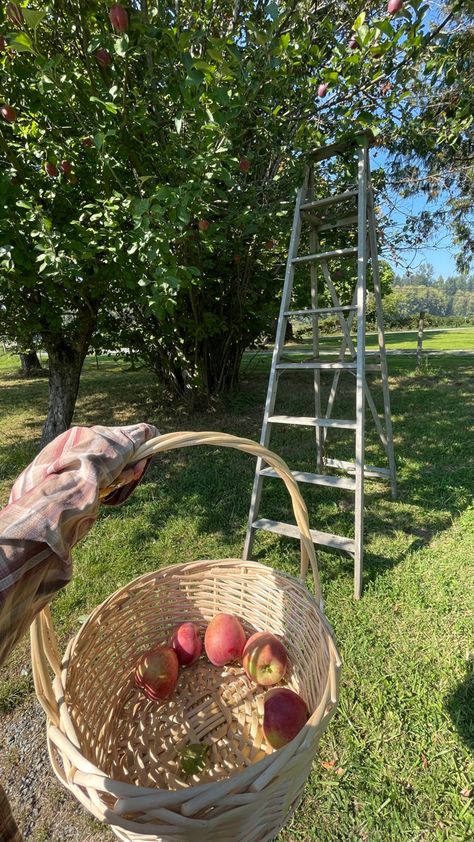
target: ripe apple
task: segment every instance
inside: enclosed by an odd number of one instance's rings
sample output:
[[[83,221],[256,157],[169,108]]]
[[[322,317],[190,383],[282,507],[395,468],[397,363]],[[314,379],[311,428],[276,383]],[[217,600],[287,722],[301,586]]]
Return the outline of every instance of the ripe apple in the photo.
[[[403,8],[403,0],[389,0],[387,7],[387,11],[389,15],[391,15],[395,14]]]
[[[244,158],[240,160],[239,164],[239,168],[241,172],[246,173],[250,170],[250,162],[249,160]]]
[[[58,171],[55,165],[49,162],[45,162],[44,167],[47,174],[50,178],[56,178],[58,175]]]
[[[135,683],[143,691],[147,698],[156,701],[168,698],[174,689],[178,678],[179,666],[177,655],[170,646],[162,645],[153,648],[143,654],[140,658],[135,669]]]
[[[246,641],[246,637],[244,629],[238,619],[233,615],[220,613],[213,618],[207,627],[204,640],[205,649],[208,659],[216,666],[222,666],[231,662],[241,657]]]
[[[355,37],[351,37],[348,43],[349,48],[353,50],[354,50],[358,49],[359,45]]]
[[[8,105],[3,105],[0,109],[1,117],[6,121],[12,123],[16,121],[17,117],[17,112],[12,106]]]
[[[69,161],[65,160],[61,160],[60,167],[62,171],[65,175],[69,175],[72,171],[72,165]]]
[[[307,705],[300,696],[288,688],[274,688],[266,693],[264,703],[263,730],[268,743],[274,748],[280,748],[292,740],[299,732],[306,723],[309,715]]]
[[[83,147],[85,148],[92,147],[93,145],[93,139],[90,137],[84,137],[81,142]]]
[[[111,58],[110,54],[107,49],[103,48],[98,48],[95,53],[95,57],[98,64],[102,67],[107,67],[111,62]]]
[[[322,83],[318,86],[317,93],[318,97],[323,98],[326,94],[328,89],[328,85],[326,83]]]
[[[200,219],[198,222],[198,227],[200,231],[207,231],[209,227],[210,222],[206,219]]]
[[[13,2],[9,2],[6,6],[6,12],[7,16],[12,24],[21,29],[24,21],[23,13],[21,8],[18,4]]]
[[[265,248],[269,249],[269,250],[273,249],[275,244],[273,240],[269,240],[265,242]]]
[[[181,666],[186,666],[191,664],[198,660],[202,651],[202,640],[200,635],[198,626],[194,623],[190,622],[185,622],[175,629],[170,641],[170,645],[177,655],[178,661]]]
[[[120,33],[126,31],[129,25],[128,12],[119,4],[114,4],[109,11],[109,19],[113,27],[116,31]]]
[[[288,660],[286,649],[278,638],[270,632],[257,632],[249,638],[244,648],[242,663],[247,676],[258,684],[264,686],[271,686],[280,682],[286,671]]]

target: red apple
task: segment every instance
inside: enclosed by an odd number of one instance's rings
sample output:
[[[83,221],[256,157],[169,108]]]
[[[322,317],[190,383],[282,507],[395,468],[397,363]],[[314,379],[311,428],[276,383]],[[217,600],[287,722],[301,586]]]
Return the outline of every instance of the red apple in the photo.
[[[244,158],[240,160],[239,164],[239,168],[241,172],[246,173],[250,170],[250,162],[249,160]]]
[[[0,35],[0,52],[2,52],[6,50],[6,41],[4,37]]]
[[[85,148],[94,146],[93,145],[93,139],[90,137],[84,137],[81,142],[83,147]]]
[[[44,167],[47,174],[50,178],[56,178],[58,175],[58,171],[55,165],[51,163],[47,162],[45,162]]]
[[[267,742],[274,748],[280,748],[289,742],[296,736],[306,723],[309,715],[307,705],[300,696],[288,688],[274,688],[266,693],[264,703],[263,729]]]
[[[199,659],[202,651],[202,640],[200,635],[198,626],[191,622],[185,622],[178,627],[174,632],[170,641],[170,645],[176,654],[180,665],[185,666],[192,664]]]
[[[98,64],[102,67],[107,67],[111,62],[111,58],[110,54],[107,49],[103,48],[98,48],[95,53],[95,57]]]
[[[173,691],[177,681],[179,669],[178,657],[170,646],[162,645],[153,648],[143,654],[140,658],[135,669],[135,683],[143,691],[147,698],[156,701],[168,698]]]
[[[0,108],[0,112],[3,119],[8,122],[12,123],[16,121],[17,117],[17,112],[11,105],[5,105]]]
[[[328,85],[325,83],[323,83],[318,86],[317,93],[318,97],[323,98],[326,94],[328,89]]]
[[[24,20],[22,9],[20,7],[17,3],[9,2],[6,6],[6,12],[7,16],[12,24],[19,28],[21,28],[23,24]]]
[[[198,222],[198,227],[200,231],[207,231],[209,227],[210,222],[206,219],[200,219]]]
[[[269,240],[264,243],[265,248],[266,248],[270,250],[273,249],[275,244],[273,240]]]
[[[354,50],[358,49],[359,45],[355,37],[351,37],[348,43],[349,48],[353,50]]]
[[[72,165],[69,161],[65,160],[62,160],[60,166],[61,169],[64,174],[69,175],[72,171]]]
[[[271,686],[280,682],[286,672],[288,657],[284,646],[278,638],[269,632],[257,632],[249,638],[244,648],[242,663],[247,676],[258,684],[264,686]]]
[[[237,264],[241,262],[241,255],[237,253],[236,255],[235,253],[233,259],[236,264],[237,262]]]
[[[120,33],[126,31],[129,25],[128,12],[119,4],[114,4],[109,11],[109,19],[113,27],[116,31]]]
[[[206,628],[204,643],[206,653],[211,663],[217,666],[222,666],[231,662],[241,657],[246,641],[246,636],[243,628],[238,619],[234,616],[229,614],[222,613],[216,615]]]
[[[403,8],[403,0],[389,0],[387,7],[387,11],[389,15],[393,15],[399,11]]]

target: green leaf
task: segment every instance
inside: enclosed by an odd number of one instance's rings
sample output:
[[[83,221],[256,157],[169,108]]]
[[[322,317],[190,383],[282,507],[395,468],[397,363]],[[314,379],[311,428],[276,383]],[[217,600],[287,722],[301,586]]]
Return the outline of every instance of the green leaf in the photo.
[[[181,770],[187,775],[193,775],[203,771],[208,764],[208,755],[210,751],[210,745],[197,743],[199,744],[191,744],[181,751],[179,757]]]
[[[358,30],[360,26],[364,23],[366,15],[364,11],[362,11],[358,16],[354,22],[353,26],[353,30],[356,31]]]
[[[182,126],[183,121],[182,118],[175,117],[174,119],[176,130],[177,133],[180,134]]]
[[[107,111],[113,114],[117,114],[119,110],[118,106],[112,102],[105,102],[96,97],[91,96],[90,99],[91,102],[95,102],[103,107]]]
[[[270,2],[265,9],[266,14],[271,18],[272,22],[278,19],[280,13],[278,5],[274,2]]]
[[[36,52],[34,48],[31,40],[29,36],[24,32],[19,32],[15,34],[15,38],[9,42],[9,46],[15,50],[19,52],[29,52],[34,53]]]
[[[28,27],[29,27],[35,30],[39,24],[43,20],[47,13],[45,11],[28,9],[27,7],[22,9],[24,19]]]
[[[123,34],[121,37],[116,39],[114,45],[114,49],[116,53],[120,56],[125,56],[129,46],[129,37],[127,34]]]

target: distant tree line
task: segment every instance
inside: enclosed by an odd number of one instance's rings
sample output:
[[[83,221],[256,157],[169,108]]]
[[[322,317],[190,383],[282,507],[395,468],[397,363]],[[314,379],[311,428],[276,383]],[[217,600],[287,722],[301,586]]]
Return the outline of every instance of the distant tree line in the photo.
[[[440,275],[435,279],[433,267],[429,264],[424,264],[415,272],[408,272],[400,276],[394,276],[390,293],[385,296],[383,304],[385,320],[388,326],[409,325],[422,311],[429,316],[442,318],[451,317],[470,320],[474,317],[474,275],[459,274],[444,278]]]

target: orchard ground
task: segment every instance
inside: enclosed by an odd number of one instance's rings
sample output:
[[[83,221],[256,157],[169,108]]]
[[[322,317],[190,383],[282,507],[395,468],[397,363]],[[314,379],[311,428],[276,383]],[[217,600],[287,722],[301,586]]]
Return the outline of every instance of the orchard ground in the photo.
[[[472,443],[474,355],[441,355],[428,357],[417,375],[413,356],[388,358],[399,487],[398,501],[392,501],[384,483],[367,482],[364,596],[357,604],[352,597],[352,561],[344,555],[319,553],[327,616],[332,624],[344,661],[339,709],[323,738],[303,800],[278,842],[414,842],[419,840],[463,842],[473,838],[474,656],[472,637],[474,596],[474,532]],[[88,536],[74,551],[74,582],[53,601],[53,612],[62,645],[76,631],[83,617],[111,592],[141,573],[175,562],[241,555],[254,468],[252,458],[228,449],[188,448],[159,458],[122,509],[103,511]],[[7,788],[20,825],[28,842],[93,842],[113,838],[111,832],[95,823],[57,783],[47,759],[43,717],[33,693],[27,640],[23,641],[0,672],[0,778]],[[163,432],[184,429],[213,429],[258,438],[271,358],[263,354],[256,365],[245,359],[241,389],[206,412],[190,416],[186,408],[166,401],[151,374],[108,358],[86,360],[74,421],[79,424],[126,424],[144,420],[154,423]],[[19,380],[17,357],[0,357],[0,504],[6,504],[11,483],[36,452],[47,401],[46,380]],[[342,534],[352,533],[351,495],[327,489],[304,489],[313,525]],[[278,429],[271,444],[294,467],[311,470],[314,432]],[[298,570],[298,545],[269,534],[257,535],[254,558],[296,575]],[[310,414],[312,397],[310,373],[282,377],[278,410],[291,414]],[[261,513],[276,518],[290,516],[285,491],[277,480],[267,480]],[[474,348],[474,331],[436,331],[425,342],[438,342],[433,350]],[[329,455],[349,458],[354,440],[342,430],[331,438]],[[368,423],[367,460],[375,465],[382,458],[372,428]],[[338,412],[350,413],[354,406],[353,382],[348,377]],[[417,337],[402,334],[394,342],[415,344]],[[380,391],[374,381],[374,392],[380,407]]]

